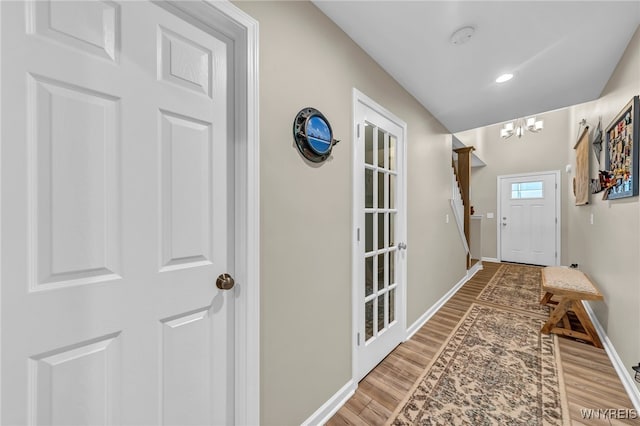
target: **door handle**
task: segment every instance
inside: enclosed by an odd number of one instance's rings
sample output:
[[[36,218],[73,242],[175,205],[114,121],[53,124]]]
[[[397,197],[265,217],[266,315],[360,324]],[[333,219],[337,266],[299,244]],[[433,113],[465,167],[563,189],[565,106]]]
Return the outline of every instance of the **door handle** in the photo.
[[[216,280],[216,287],[221,290],[229,290],[234,287],[235,281],[229,274],[225,273],[220,275],[219,275]]]
[[[398,249],[401,250],[406,250],[407,246],[406,243],[402,243],[402,242],[398,244]]]

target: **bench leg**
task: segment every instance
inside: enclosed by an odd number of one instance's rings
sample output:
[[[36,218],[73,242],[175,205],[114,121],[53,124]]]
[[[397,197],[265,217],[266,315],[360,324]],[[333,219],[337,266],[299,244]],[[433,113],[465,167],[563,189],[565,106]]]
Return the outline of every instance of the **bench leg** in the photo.
[[[546,292],[540,302],[540,305],[547,305],[551,299],[553,295],[552,293],[548,292]]]
[[[580,322],[584,329],[586,334],[591,338],[591,342],[598,348],[603,348],[603,346],[596,331],[585,310],[581,301],[577,300],[573,305],[572,309],[576,316]]]
[[[568,313],[565,315],[564,315],[562,319],[563,323],[563,328],[568,329],[566,330],[571,330],[571,326],[569,318]]]
[[[551,313],[549,318],[542,328],[541,333],[545,334],[549,334],[553,328],[555,328],[557,324],[564,316],[571,305],[572,301],[570,298],[563,297],[555,308]]]

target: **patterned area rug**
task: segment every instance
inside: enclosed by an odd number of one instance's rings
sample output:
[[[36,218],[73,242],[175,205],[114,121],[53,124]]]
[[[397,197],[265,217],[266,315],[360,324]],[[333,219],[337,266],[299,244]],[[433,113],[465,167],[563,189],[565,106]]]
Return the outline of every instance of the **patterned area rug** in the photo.
[[[570,423],[560,366],[555,335],[540,335],[540,329],[545,321],[541,318],[492,306],[473,304],[460,322],[450,338],[443,346],[422,377],[417,381],[409,395],[394,413],[387,424],[398,425],[563,425],[563,419]]]
[[[543,315],[546,319],[549,314],[549,307],[541,305],[539,303],[544,293],[541,286],[541,274],[542,268],[533,266],[503,264],[498,270],[477,298],[477,300],[488,303],[509,307]]]

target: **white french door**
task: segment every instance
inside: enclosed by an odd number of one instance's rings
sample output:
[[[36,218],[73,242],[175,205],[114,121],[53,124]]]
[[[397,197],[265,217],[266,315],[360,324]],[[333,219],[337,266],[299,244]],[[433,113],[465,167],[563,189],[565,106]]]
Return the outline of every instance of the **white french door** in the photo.
[[[355,370],[356,379],[360,380],[401,342],[405,335],[405,315],[404,310],[406,257],[405,158],[405,146],[406,124],[359,92],[354,89],[354,115],[356,130],[354,153],[354,220],[355,230],[354,253],[354,321],[356,329]]]
[[[500,246],[500,260],[504,261],[540,265],[558,265],[560,215],[559,210],[559,172],[506,176],[498,176],[499,198],[499,206],[498,227]]]
[[[229,40],[207,33],[150,2],[30,2],[1,3],[2,125],[1,186],[2,342],[2,424],[233,424],[234,366],[234,290],[217,289],[216,277],[233,270],[232,185],[232,153],[229,149],[228,78]],[[221,280],[220,287],[230,286],[231,280]]]

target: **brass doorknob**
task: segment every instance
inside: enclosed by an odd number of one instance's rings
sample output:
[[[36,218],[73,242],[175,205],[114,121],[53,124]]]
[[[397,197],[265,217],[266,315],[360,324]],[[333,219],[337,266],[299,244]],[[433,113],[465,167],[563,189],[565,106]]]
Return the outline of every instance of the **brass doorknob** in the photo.
[[[222,273],[224,274],[219,275],[216,280],[216,287],[222,290],[227,290],[232,289],[235,283],[234,279],[228,274],[226,273]]]

